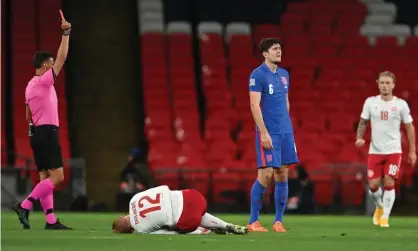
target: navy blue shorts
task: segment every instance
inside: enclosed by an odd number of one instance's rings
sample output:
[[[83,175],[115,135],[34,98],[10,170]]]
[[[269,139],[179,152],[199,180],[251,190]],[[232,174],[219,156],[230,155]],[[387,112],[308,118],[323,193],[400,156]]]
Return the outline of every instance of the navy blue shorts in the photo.
[[[292,133],[286,134],[280,134],[270,135],[272,140],[273,146],[274,149],[270,150],[264,149],[261,144],[260,134],[256,133],[256,148],[257,162],[258,168],[272,167],[273,168],[279,168],[284,165],[288,165],[293,164],[298,162],[297,152],[294,139],[294,135]]]

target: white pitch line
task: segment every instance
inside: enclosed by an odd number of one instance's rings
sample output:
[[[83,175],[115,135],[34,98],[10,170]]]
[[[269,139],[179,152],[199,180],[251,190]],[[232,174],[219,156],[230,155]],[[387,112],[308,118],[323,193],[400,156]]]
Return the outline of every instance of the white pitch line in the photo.
[[[54,235],[54,238],[61,239],[114,239],[116,240],[123,239],[127,240],[132,238],[128,238],[121,236],[64,236]],[[231,241],[227,238],[202,238],[204,239],[198,238],[191,238],[193,239],[188,239],[188,241],[199,241],[214,242],[218,242]],[[255,240],[253,239],[241,238],[243,239],[234,239],[234,241],[243,242],[255,242]],[[3,240],[6,239],[21,239],[25,237],[23,236],[10,236],[4,237],[3,235]],[[167,238],[167,240],[172,241],[177,241],[181,239],[180,236],[182,235],[178,235],[177,238],[172,238],[175,236],[171,236]],[[36,236],[36,239],[49,239],[52,237],[48,235],[39,235],[41,236]],[[144,236],[148,236],[146,235],[141,235]],[[162,236],[164,235],[160,235],[158,236]],[[155,236],[157,235],[152,235]],[[32,235],[31,238],[33,237]],[[155,238],[158,239],[160,238]]]

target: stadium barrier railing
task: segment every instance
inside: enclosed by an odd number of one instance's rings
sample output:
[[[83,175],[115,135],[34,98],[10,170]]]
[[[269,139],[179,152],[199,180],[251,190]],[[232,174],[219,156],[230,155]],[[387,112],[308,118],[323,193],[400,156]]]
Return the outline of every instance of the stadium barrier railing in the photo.
[[[33,187],[39,180],[38,173],[32,158],[18,154],[15,154],[15,158],[20,159],[19,163],[26,163],[22,166],[11,166],[13,165],[2,166],[1,171],[1,202],[3,210],[12,208],[13,204],[24,199],[33,188]],[[71,172],[69,182],[59,188],[55,193],[54,204],[56,209],[66,210],[70,210],[74,201],[81,196],[87,196],[86,182],[85,177],[85,158],[71,158],[64,160],[64,169],[70,168]]]

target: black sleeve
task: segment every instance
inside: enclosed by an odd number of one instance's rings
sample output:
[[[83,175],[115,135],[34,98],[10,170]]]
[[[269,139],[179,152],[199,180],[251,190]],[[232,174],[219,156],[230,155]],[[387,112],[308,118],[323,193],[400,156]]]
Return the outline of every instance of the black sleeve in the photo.
[[[120,180],[120,182],[126,182],[128,181],[127,178],[128,173],[129,175],[129,170],[127,166],[121,171]]]
[[[138,170],[137,181],[138,181],[147,188],[151,188],[153,184],[152,177],[152,175],[147,166],[143,164],[141,164],[141,166]]]

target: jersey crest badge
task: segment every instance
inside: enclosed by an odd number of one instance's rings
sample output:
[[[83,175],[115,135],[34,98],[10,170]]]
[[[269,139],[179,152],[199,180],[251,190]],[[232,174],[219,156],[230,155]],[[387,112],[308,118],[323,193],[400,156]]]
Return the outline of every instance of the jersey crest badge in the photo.
[[[288,84],[286,77],[281,77],[281,78],[283,85],[287,86]]]
[[[255,86],[255,79],[250,79],[249,84],[249,86]]]
[[[392,107],[391,111],[392,109],[392,112],[396,112],[397,111],[397,107]]]

